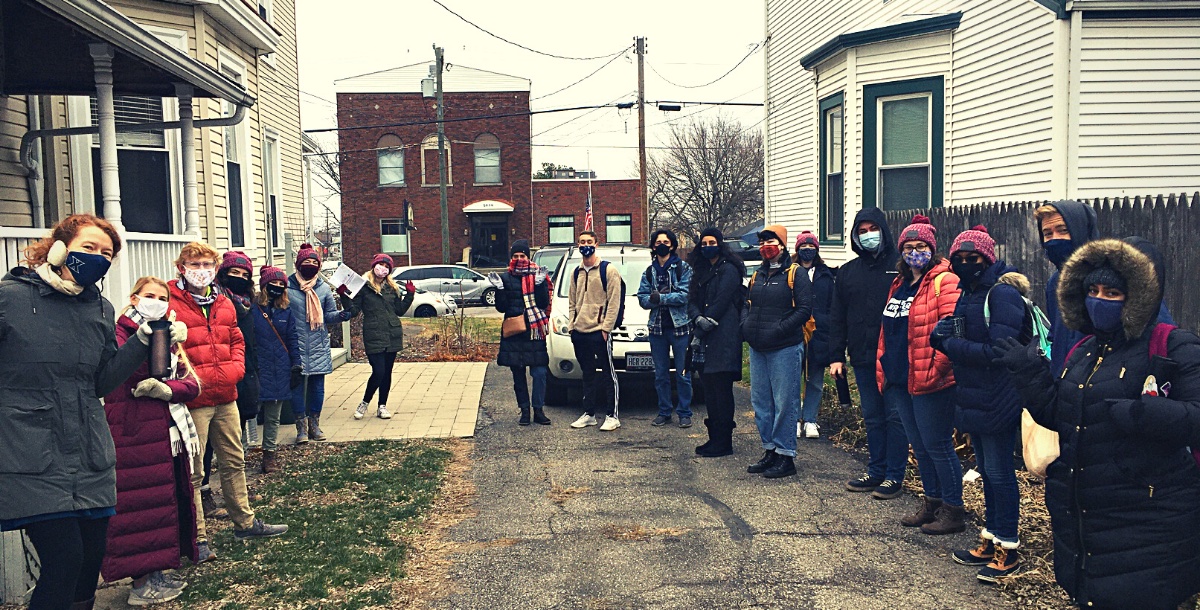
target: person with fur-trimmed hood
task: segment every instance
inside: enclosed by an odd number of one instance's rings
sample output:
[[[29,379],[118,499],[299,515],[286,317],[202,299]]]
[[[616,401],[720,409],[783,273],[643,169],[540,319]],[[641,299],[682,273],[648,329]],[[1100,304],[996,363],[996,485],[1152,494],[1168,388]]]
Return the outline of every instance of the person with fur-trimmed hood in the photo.
[[[991,583],[1018,570],[1018,523],[1020,496],[1013,459],[1020,420],[1021,404],[1016,389],[1005,370],[992,362],[995,356],[991,343],[1008,337],[1030,342],[1032,329],[1024,298],[1030,287],[1028,279],[1014,268],[996,257],[994,240],[982,225],[958,234],[950,249],[951,269],[959,277],[961,293],[952,317],[939,322],[931,337],[932,345],[950,358],[957,386],[956,397],[961,431],[970,433],[978,469],[983,480],[986,521],[978,548],[954,552],[953,557],[958,564],[980,567],[978,580]]]
[[[1172,610],[1200,589],[1200,469],[1187,447],[1200,447],[1200,339],[1190,332],[1156,323],[1165,281],[1161,258],[1149,242],[1102,239],[1082,245],[1062,266],[1057,293],[1059,310],[1066,326],[1087,336],[1064,356],[1065,368],[1055,374],[1033,346],[1022,346],[1014,338],[1001,341],[995,347],[1035,421],[1059,433],[1061,454],[1047,469],[1046,500],[1054,533],[1055,578],[1079,607]],[[1150,354],[1165,351],[1166,358]]]

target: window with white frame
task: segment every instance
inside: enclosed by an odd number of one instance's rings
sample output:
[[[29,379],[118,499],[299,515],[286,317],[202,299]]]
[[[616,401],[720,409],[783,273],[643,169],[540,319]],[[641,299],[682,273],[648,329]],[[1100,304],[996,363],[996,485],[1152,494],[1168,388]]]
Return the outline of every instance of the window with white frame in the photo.
[[[257,0],[257,11],[260,17],[269,24],[273,21],[273,11],[272,0]]]
[[[820,237],[821,241],[840,242],[843,238],[845,221],[844,198],[844,97],[841,92],[820,102],[821,123],[820,128],[821,153],[820,166],[821,175],[820,192]]]
[[[280,228],[282,221],[280,206],[279,186],[280,182],[279,173],[279,146],[278,135],[269,131],[264,135],[263,154],[263,170],[266,211],[268,218],[268,228],[273,248],[278,248],[280,244]]]
[[[224,141],[226,196],[230,243],[230,247],[246,247],[250,241],[248,215],[249,209],[246,203],[246,196],[249,189],[248,140],[246,133],[246,120],[236,125],[223,127]],[[245,84],[245,66],[228,54],[222,52],[221,58],[220,72],[235,82]],[[231,102],[223,101],[224,115],[232,115],[237,110]]]
[[[605,229],[606,243],[632,243],[632,216],[628,214],[605,215]]]
[[[548,216],[548,242],[551,244],[570,244],[575,242],[574,217],[570,215]]]
[[[380,138],[376,146],[377,150],[378,186],[405,186],[404,150],[402,140],[394,134],[386,134]]]
[[[392,254],[404,254],[408,253],[408,238],[405,223],[403,219],[380,219],[380,226],[381,252]]]
[[[941,207],[943,201],[944,113],[944,77],[938,76],[864,86],[863,91],[863,132],[868,135],[863,142],[863,204],[867,207],[877,206],[887,210],[902,210]]]
[[[167,234],[173,233],[172,195],[173,191],[171,172],[172,155],[167,146],[167,137],[163,130],[117,133],[118,181],[121,188],[122,219],[126,229],[136,232]],[[149,96],[117,96],[113,99],[116,125],[126,125],[165,121],[164,98]],[[101,189],[99,151],[99,135],[93,135],[90,152],[93,199],[97,213],[103,215],[105,210]],[[92,125],[98,124],[98,110],[96,96],[89,96],[90,121]]]
[[[497,137],[488,132],[477,137],[474,143],[475,177],[473,181],[477,184],[501,184],[500,151],[500,142]]]
[[[439,172],[439,159],[438,138],[437,134],[431,134],[424,139],[421,146],[422,176],[422,186],[436,186],[440,185]],[[446,184],[451,186],[452,176],[451,147],[449,137],[444,137],[444,147],[446,158]]]

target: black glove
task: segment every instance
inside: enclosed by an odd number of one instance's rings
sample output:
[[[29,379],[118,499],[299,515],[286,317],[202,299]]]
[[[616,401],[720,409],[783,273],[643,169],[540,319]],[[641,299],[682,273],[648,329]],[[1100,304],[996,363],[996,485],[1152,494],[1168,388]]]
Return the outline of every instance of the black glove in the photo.
[[[930,337],[932,346],[936,349],[940,350],[942,345],[945,340],[954,336],[954,323],[952,319],[948,317],[938,321]]]
[[[998,340],[992,344],[996,357],[992,361],[994,365],[1002,366],[1012,373],[1018,373],[1032,370],[1032,367],[1043,366],[1047,362],[1039,353],[1039,347],[1037,343],[1031,341],[1029,345],[1023,345],[1013,337],[1007,337]]]
[[[658,304],[662,298],[660,294],[656,289],[650,293],[649,299],[652,304]]]
[[[696,328],[703,334],[709,333],[716,329],[719,323],[710,318],[702,316],[698,316],[694,321]]]
[[[290,373],[290,388],[294,389],[300,386],[303,382],[302,367],[298,366],[292,366]]]
[[[1124,430],[1134,429],[1138,427],[1138,421],[1145,409],[1142,400],[1138,399],[1106,399],[1109,406],[1109,414],[1113,421]]]

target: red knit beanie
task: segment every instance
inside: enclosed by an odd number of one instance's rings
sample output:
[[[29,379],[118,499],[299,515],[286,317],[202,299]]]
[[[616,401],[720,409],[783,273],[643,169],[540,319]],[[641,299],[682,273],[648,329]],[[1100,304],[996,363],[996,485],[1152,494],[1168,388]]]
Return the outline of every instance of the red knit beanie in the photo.
[[[319,253],[315,250],[311,244],[303,243],[299,248],[295,262],[295,266],[299,268],[302,262],[308,259],[312,259],[317,261],[319,265],[321,261]]]
[[[259,285],[262,287],[273,281],[278,281],[287,282],[287,277],[284,271],[277,267],[265,265],[260,268],[260,274]]]
[[[250,257],[243,252],[234,250],[225,252],[218,270],[219,273],[224,272],[232,268],[239,268],[245,270],[249,275],[253,275],[253,269]]]
[[[929,218],[920,214],[916,214],[913,218],[911,222],[900,234],[898,242],[898,249],[903,249],[904,242],[913,241],[923,241],[928,244],[932,251],[937,251],[936,236],[936,229],[930,222]]]
[[[804,244],[810,244],[814,246],[819,250],[819,241],[815,234],[810,231],[804,230],[798,236],[795,245],[795,250],[799,250],[800,246]]]
[[[371,268],[378,264],[385,264],[388,268],[390,272],[394,267],[393,259],[387,254],[379,253],[374,256],[371,262]]]
[[[960,251],[969,252],[976,252],[985,258],[990,264],[994,264],[996,261],[994,240],[987,231],[986,227],[982,225],[977,225],[968,230],[961,233],[955,238],[950,250],[952,255]]]

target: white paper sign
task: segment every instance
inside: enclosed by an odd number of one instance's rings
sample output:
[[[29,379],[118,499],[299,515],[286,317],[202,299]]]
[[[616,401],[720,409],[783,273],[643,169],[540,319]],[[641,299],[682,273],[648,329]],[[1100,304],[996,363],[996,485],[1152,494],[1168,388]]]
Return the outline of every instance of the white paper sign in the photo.
[[[366,282],[363,278],[352,269],[343,263],[339,265],[330,278],[330,284],[334,287],[335,291],[342,286],[346,286],[349,291],[348,296],[353,299],[361,289],[365,286]]]

